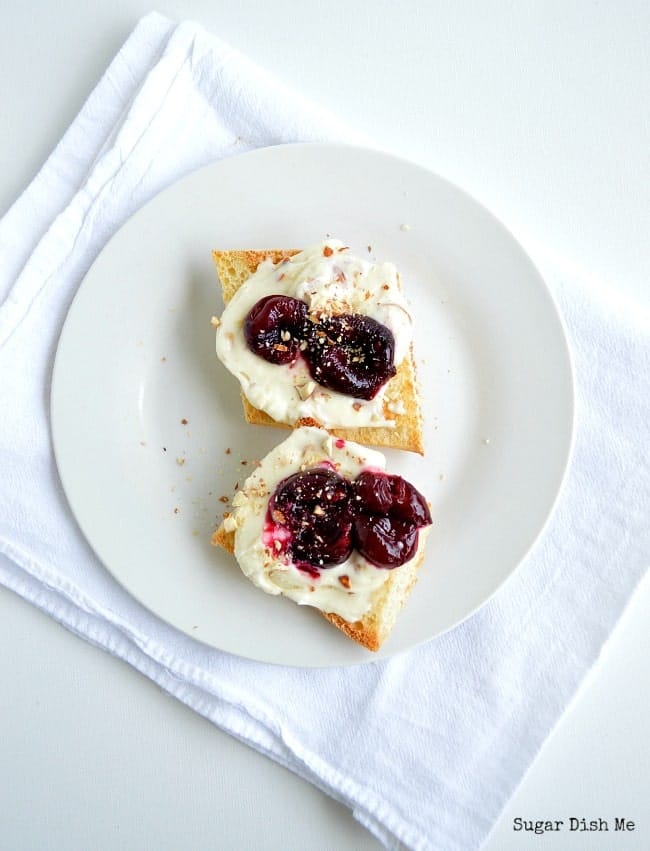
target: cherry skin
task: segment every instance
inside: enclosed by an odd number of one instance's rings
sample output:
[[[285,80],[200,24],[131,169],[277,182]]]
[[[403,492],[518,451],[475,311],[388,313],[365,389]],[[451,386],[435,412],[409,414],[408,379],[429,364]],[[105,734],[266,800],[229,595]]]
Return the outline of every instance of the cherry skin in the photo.
[[[387,513],[392,517],[413,523],[418,527],[431,524],[432,520],[429,508],[424,497],[412,484],[401,477],[380,472],[363,471],[352,484],[356,507],[355,512],[370,513]]]
[[[353,499],[355,518],[353,539],[354,545],[367,560],[378,567],[391,569],[402,565],[414,556],[418,545],[418,529],[432,522],[429,508],[422,494],[410,483],[401,477],[380,472],[363,471],[352,484]]]
[[[301,342],[304,336],[304,330],[307,319],[307,307],[304,301],[280,295],[270,295],[259,300],[249,311],[245,318],[243,327],[245,340],[250,350],[272,364],[291,364],[297,359]]]
[[[313,379],[323,387],[364,400],[371,400],[386,382],[395,375],[394,356],[395,343],[393,334],[388,328],[370,317],[359,314],[341,314],[311,325],[304,355]]]
[[[329,469],[316,468],[303,472],[295,473],[280,482],[269,502],[268,514],[271,521],[287,528],[292,535],[285,550],[293,562],[299,566],[303,563],[324,568],[331,567],[346,561],[352,550],[352,518],[350,512],[350,486],[347,480]]]
[[[418,544],[418,528],[414,523],[393,518],[387,515],[362,514],[355,518],[354,527],[354,545],[365,559],[379,568],[391,569],[402,565],[414,557]]]

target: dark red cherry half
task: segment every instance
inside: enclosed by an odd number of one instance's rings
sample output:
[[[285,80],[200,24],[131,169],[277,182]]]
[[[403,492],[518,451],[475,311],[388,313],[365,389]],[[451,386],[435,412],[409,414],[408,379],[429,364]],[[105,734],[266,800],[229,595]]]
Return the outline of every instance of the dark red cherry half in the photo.
[[[429,508],[424,497],[412,484],[401,477],[380,472],[363,471],[352,484],[354,499],[354,513],[375,514],[387,514],[394,518],[412,523],[417,527],[431,524],[432,520]]]
[[[379,567],[392,568],[400,566],[413,557],[418,545],[418,529],[432,522],[429,508],[423,496],[412,484],[401,477],[380,472],[363,471],[352,484],[354,523],[353,544],[367,560]]]
[[[292,534],[286,550],[292,561],[299,566],[303,563],[324,568],[331,567],[346,561],[352,550],[352,517],[350,511],[350,483],[332,470],[317,468],[291,475],[280,482],[269,502],[268,519],[287,528]]]
[[[323,387],[364,400],[372,400],[381,387],[395,374],[394,357],[395,340],[392,332],[385,326],[370,317],[359,314],[341,314],[311,325],[309,329],[308,348],[304,353],[312,378]]]
[[[307,317],[307,307],[304,301],[281,295],[270,295],[259,300],[250,310],[245,318],[243,327],[246,343],[252,352],[273,364],[289,364],[297,359],[300,343],[304,336],[304,329]]]
[[[365,559],[378,567],[391,569],[400,566],[415,556],[418,544],[418,529],[416,525],[410,522],[393,518],[387,515],[377,515],[369,514],[356,517],[354,523],[354,545]]]

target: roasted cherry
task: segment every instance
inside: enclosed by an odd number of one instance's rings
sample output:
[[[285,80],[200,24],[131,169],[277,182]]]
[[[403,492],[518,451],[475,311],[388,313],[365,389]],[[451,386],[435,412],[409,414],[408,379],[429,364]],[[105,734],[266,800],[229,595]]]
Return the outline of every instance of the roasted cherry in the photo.
[[[354,545],[365,559],[380,568],[393,568],[403,564],[414,556],[418,546],[418,528],[414,523],[394,518],[388,515],[374,514],[360,514],[354,520]]]
[[[303,563],[325,568],[340,564],[348,558],[352,550],[352,517],[350,511],[350,485],[348,481],[331,470],[320,468],[291,475],[280,482],[269,502],[269,518],[272,522],[286,527],[291,534],[286,550],[292,561],[299,566]]]
[[[380,472],[363,471],[352,484],[354,521],[354,545],[367,560],[379,567],[392,568],[402,565],[414,556],[418,543],[418,529],[431,523],[431,515],[425,499],[410,483],[401,477]]]
[[[297,358],[301,341],[304,336],[304,329],[307,317],[307,305],[302,300],[280,295],[270,295],[259,300],[250,310],[245,318],[243,329],[246,342],[250,350],[272,364],[290,364]]]
[[[309,326],[308,346],[304,353],[312,378],[323,387],[361,399],[368,400],[374,398],[381,386],[395,374],[394,357],[395,340],[392,331],[370,317],[359,314],[343,314],[331,317]]]
[[[361,512],[369,514],[386,513],[397,519],[412,522],[418,527],[431,524],[432,520],[428,505],[422,494],[409,482],[399,476],[376,472],[365,471],[360,474],[352,485],[355,503],[355,513]]]

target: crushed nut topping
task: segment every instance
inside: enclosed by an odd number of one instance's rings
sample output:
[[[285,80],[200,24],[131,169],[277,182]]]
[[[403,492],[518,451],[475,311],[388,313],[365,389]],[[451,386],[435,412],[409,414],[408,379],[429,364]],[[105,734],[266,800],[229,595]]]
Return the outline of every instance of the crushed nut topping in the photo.
[[[311,396],[317,386],[315,382],[310,379],[306,378],[302,381],[296,382],[296,390],[301,399],[304,400]]]

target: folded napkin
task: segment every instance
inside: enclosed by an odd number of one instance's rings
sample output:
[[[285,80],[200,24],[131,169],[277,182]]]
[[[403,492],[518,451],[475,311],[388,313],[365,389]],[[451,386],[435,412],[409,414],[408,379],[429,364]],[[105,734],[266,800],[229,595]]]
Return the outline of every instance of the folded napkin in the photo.
[[[50,443],[48,405],[52,361],[66,311],[88,267],[112,233],[153,194],[193,168],[253,147],[289,141],[322,140],[364,141],[334,118],[301,99],[226,45],[189,22],[177,26],[153,13],[140,22],[37,177],[0,223],[0,384],[5,414],[0,420],[0,581],[81,636],[124,659],[204,717],[288,767],[346,805],[388,848],[469,849],[480,847],[505,804],[600,651],[644,573],[649,533],[642,510],[648,503],[647,457],[639,449],[647,418],[640,401],[647,399],[647,360],[642,363],[644,316],[620,303],[614,292],[533,246],[533,252],[562,309],[572,343],[578,384],[577,436],[571,470],[553,518],[539,544],[496,596],[466,623],[407,654],[352,669],[308,670],[266,666],[210,649],[161,622],[121,589],[97,560],[77,528],[60,487]],[[329,712],[320,711],[326,693]]]

